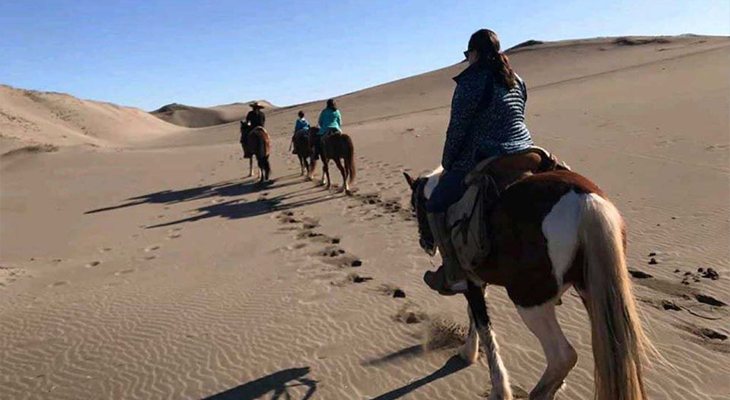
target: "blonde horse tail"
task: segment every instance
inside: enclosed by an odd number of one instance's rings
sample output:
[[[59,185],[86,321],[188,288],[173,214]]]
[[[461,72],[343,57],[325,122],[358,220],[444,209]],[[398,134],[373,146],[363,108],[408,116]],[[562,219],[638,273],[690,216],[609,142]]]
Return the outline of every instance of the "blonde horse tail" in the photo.
[[[579,235],[586,259],[584,271],[587,289],[586,304],[591,321],[592,343],[595,366],[595,400],[647,400],[643,381],[644,365],[647,351],[655,351],[642,329],[627,268],[624,249],[624,222],[615,206],[608,201],[595,194],[590,194],[587,198],[581,218]]]
[[[347,169],[349,178],[349,183],[353,183],[355,179],[356,175],[356,170],[354,150],[354,146],[351,138],[349,135],[343,134],[345,141],[345,151],[346,153],[344,158],[345,162],[345,168]]]

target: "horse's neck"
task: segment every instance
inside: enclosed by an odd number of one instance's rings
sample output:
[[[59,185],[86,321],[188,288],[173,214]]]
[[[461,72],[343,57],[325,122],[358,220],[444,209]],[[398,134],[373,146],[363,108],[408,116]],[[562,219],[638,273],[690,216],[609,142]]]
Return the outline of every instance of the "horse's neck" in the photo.
[[[427,180],[424,189],[424,198],[429,199],[438,184],[442,175],[444,171],[442,166],[440,166],[426,176]]]

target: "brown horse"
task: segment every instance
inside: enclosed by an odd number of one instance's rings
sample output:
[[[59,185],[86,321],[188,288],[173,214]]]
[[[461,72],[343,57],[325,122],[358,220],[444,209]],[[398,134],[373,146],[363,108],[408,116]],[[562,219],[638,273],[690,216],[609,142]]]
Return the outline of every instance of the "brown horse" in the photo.
[[[310,135],[308,130],[304,129],[295,133],[292,139],[292,143],[295,153],[299,159],[301,170],[301,175],[305,175],[305,170],[308,175],[310,169],[309,160],[312,154],[312,147]]]
[[[259,170],[259,182],[262,183],[269,180],[271,171],[269,160],[270,152],[270,137],[266,130],[262,127],[255,127],[248,134],[245,149],[251,152],[252,156],[256,157]],[[252,177],[252,166],[251,168],[251,175]]]
[[[645,352],[654,349],[640,326],[625,257],[625,224],[619,212],[597,185],[579,174],[564,169],[534,174],[528,173],[504,189],[496,202],[485,215],[491,227],[491,251],[478,265],[466,266],[461,263],[468,277],[467,299],[470,322],[469,337],[460,355],[470,363],[477,361],[480,340],[487,356],[492,386],[491,399],[512,399],[508,377],[502,362],[487,310],[485,291],[487,283],[505,287],[525,324],[539,340],[545,353],[547,364],[546,370],[530,395],[530,400],[551,400],[577,362],[577,353],[563,334],[555,313],[555,308],[564,292],[572,286],[578,291],[590,317],[595,368],[595,400],[646,400],[643,379]],[[421,246],[432,255],[435,251],[429,240],[423,240],[424,232],[430,232],[425,214],[425,204],[439,180],[442,170],[438,169],[430,175],[415,180],[405,174],[412,191],[412,201],[422,237]]]
[[[351,194],[349,185],[353,183],[356,175],[356,170],[354,156],[354,146],[352,140],[349,135],[336,131],[331,131],[322,136],[318,136],[319,127],[310,127],[310,142],[315,149],[315,153],[311,159],[310,168],[308,178],[312,179],[316,165],[317,157],[321,158],[323,163],[323,171],[322,184],[326,186],[329,190],[331,186],[331,182],[328,165],[330,160],[333,160],[343,176],[343,184],[342,189],[347,194]],[[317,140],[321,141],[318,147]]]

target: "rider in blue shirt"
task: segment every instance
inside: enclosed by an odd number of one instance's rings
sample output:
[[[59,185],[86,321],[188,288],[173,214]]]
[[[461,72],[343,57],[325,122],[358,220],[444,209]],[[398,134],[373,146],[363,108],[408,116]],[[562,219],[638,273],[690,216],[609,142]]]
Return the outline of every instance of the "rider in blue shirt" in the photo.
[[[297,134],[303,134],[303,132],[308,132],[310,126],[309,122],[305,119],[305,115],[303,111],[299,111],[298,114],[299,118],[296,120],[294,130],[294,135],[292,136],[292,140],[290,144],[290,151],[294,146],[294,142]],[[296,154],[296,149],[294,149],[292,153]]]

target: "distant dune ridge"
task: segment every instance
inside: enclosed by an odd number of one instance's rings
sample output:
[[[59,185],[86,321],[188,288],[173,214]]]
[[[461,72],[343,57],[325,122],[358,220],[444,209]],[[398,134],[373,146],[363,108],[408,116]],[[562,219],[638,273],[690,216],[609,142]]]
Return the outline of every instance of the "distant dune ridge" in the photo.
[[[79,99],[68,94],[20,89],[0,84],[0,144],[4,153],[15,148],[42,144],[58,146],[86,145],[99,146],[122,146],[158,137],[181,129],[161,120],[138,108],[121,106],[110,103]]]
[[[230,104],[211,107],[197,107],[174,103],[166,105],[149,113],[167,122],[180,126],[194,128],[205,127],[223,124],[244,119],[247,113],[251,110],[250,106],[251,102],[245,103],[238,102]],[[265,106],[266,110],[271,110],[275,108],[272,104],[264,100],[258,100],[259,103]]]

